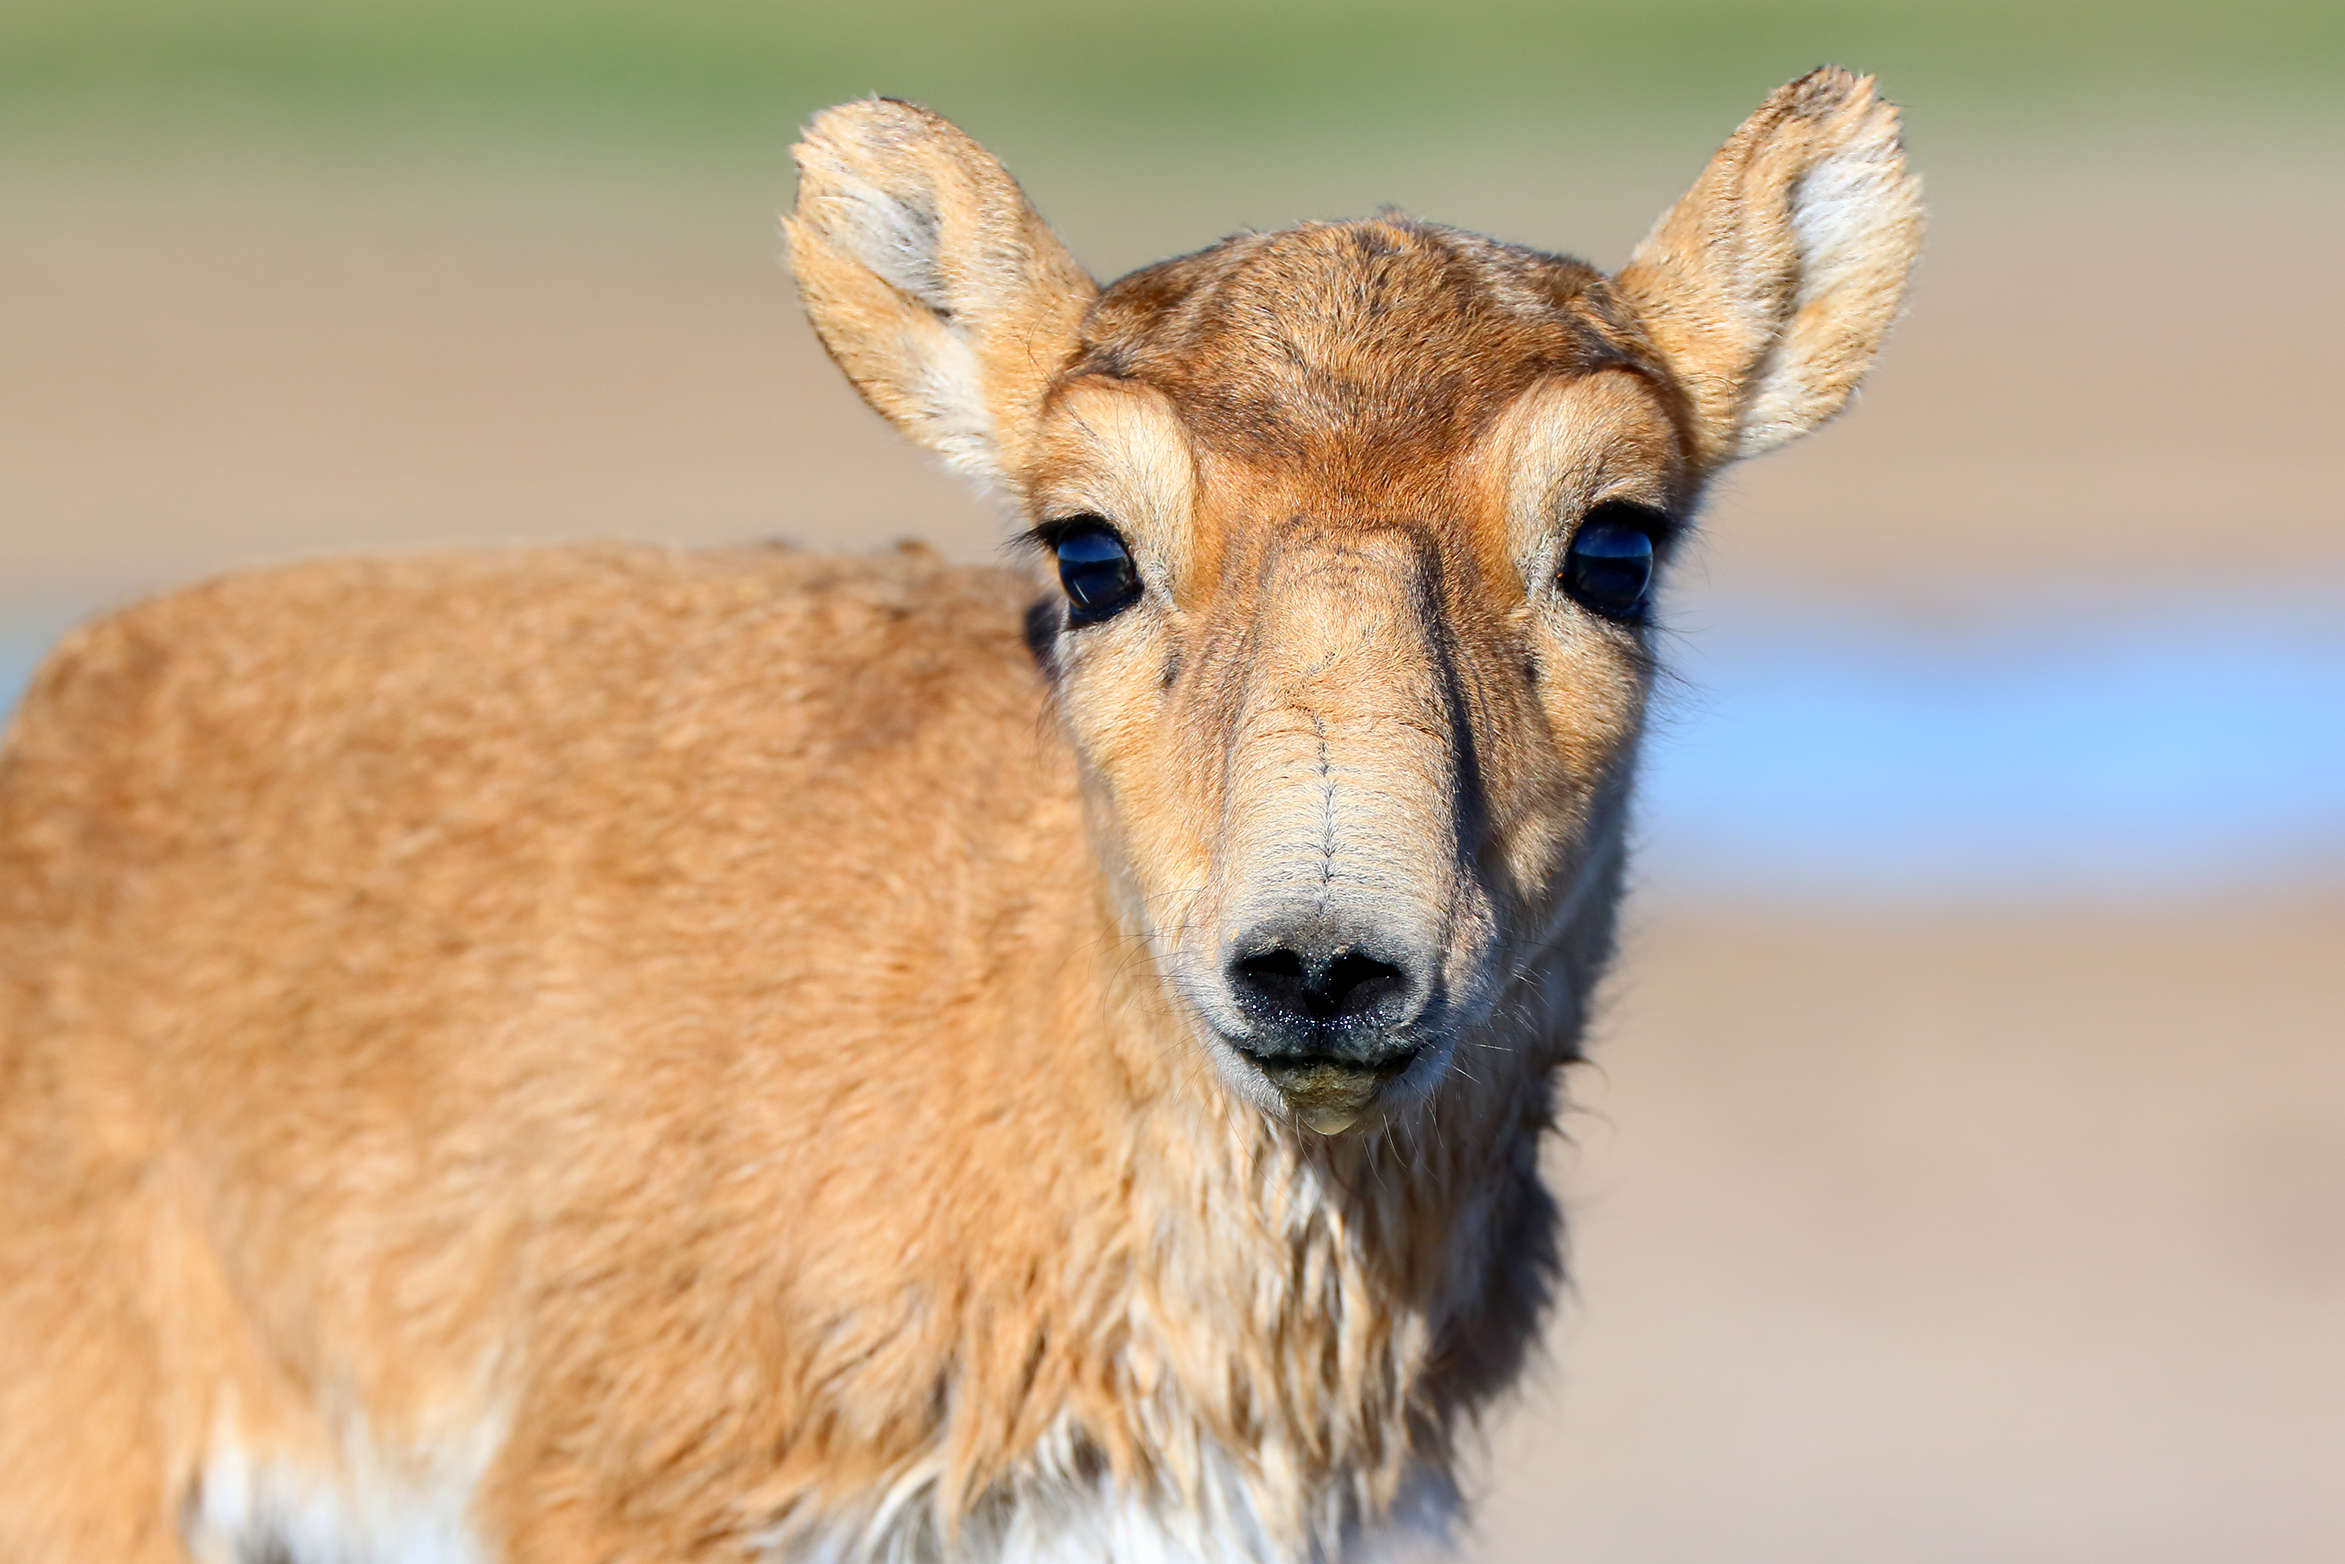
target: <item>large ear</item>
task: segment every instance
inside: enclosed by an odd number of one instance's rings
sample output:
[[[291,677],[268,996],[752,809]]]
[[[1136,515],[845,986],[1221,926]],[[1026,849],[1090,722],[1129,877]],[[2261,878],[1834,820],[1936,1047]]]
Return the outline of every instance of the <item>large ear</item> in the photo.
[[[1023,469],[1040,399],[1075,347],[1077,326],[1098,289],[1032,209],[1002,165],[955,126],[922,108],[892,100],[870,98],[818,114],[794,151],[801,175],[795,209],[784,223],[797,285],[813,324],[833,358],[872,405],[902,431],[984,486],[1009,490]]]
[[[1775,448],[1836,415],[1860,381],[1896,312],[1923,230],[1919,183],[1905,168],[1896,109],[1874,95],[1872,80],[1826,66],[1778,90],[1728,140],[1690,191],[1665,214],[1614,281],[1636,308],[1691,397],[1701,466],[1710,467]]]

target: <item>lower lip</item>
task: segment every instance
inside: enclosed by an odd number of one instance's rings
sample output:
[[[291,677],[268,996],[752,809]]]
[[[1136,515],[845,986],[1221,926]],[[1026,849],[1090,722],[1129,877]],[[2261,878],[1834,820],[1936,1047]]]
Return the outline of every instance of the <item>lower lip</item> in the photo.
[[[1303,1124],[1319,1133],[1332,1135],[1350,1127],[1372,1107],[1387,1085],[1407,1070],[1418,1056],[1415,1050],[1374,1067],[1359,1067],[1324,1059],[1286,1065],[1248,1055],[1250,1061],[1274,1087]]]

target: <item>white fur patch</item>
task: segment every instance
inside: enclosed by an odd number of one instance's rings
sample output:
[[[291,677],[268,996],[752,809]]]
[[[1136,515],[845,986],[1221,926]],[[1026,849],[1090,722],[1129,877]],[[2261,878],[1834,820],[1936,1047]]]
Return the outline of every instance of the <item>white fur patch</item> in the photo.
[[[1430,1480],[1414,1485],[1388,1526],[1329,1548],[1310,1541],[1294,1547],[1273,1538],[1256,1513],[1246,1487],[1226,1459],[1209,1457],[1203,1504],[1191,1508],[1163,1498],[1119,1493],[1103,1478],[1063,1477],[1031,1482],[980,1507],[949,1545],[926,1501],[932,1474],[917,1470],[899,1481],[861,1523],[834,1518],[779,1527],[760,1540],[767,1564],[1413,1564],[1446,1556],[1457,1504],[1448,1485]]]
[[[919,380],[919,439],[939,454],[948,466],[990,492],[1000,489],[1004,482],[995,448],[993,419],[983,394],[982,368],[971,345],[955,332],[940,326],[930,337]]]
[[[1912,238],[1905,232],[1918,210],[1918,187],[1904,166],[1889,107],[1875,103],[1860,130],[1805,171],[1788,192],[1790,225],[1797,251],[1797,287],[1787,320],[1754,376],[1735,454],[1744,458],[1775,448],[1836,413],[1893,313],[1912,252]]]
[[[906,431],[943,457],[950,467],[990,489],[1001,483],[991,412],[986,401],[982,367],[965,332],[939,258],[940,220],[933,209],[870,182],[843,162],[829,161],[825,168],[836,187],[813,205],[812,215],[823,234],[884,283],[931,313],[908,322],[894,356],[903,366],[917,366],[912,392],[917,426]]]
[[[501,1442],[502,1429],[490,1423],[417,1456],[381,1448],[361,1421],[344,1427],[340,1470],[323,1470],[251,1451],[224,1417],[215,1435],[186,1524],[185,1542],[202,1564],[485,1564],[490,1557],[471,1524],[471,1506],[481,1478]]]
[[[1800,179],[1791,199],[1791,216],[1800,254],[1799,306],[1834,292],[1853,280],[1856,273],[1879,266],[1877,235],[1903,215],[1896,199],[1904,183],[1901,165],[1892,151],[1867,142],[1823,158]]]
[[[951,314],[953,305],[939,262],[940,221],[935,211],[862,179],[844,165],[831,166],[837,189],[821,201],[822,226],[827,234],[888,285],[941,316]]]

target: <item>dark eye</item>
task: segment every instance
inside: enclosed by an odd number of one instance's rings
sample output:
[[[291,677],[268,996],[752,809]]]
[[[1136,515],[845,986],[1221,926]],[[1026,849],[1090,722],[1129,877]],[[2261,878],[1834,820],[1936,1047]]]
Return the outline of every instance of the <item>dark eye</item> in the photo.
[[[1071,603],[1070,624],[1087,624],[1109,619],[1138,599],[1143,587],[1128,549],[1112,527],[1096,517],[1078,517],[1058,531],[1051,545],[1056,556],[1061,582]]]
[[[1655,535],[1665,523],[1657,512],[1636,504],[1614,501],[1592,507],[1575,531],[1558,575],[1558,585],[1568,596],[1593,611],[1616,620],[1633,621],[1643,616],[1652,582]]]

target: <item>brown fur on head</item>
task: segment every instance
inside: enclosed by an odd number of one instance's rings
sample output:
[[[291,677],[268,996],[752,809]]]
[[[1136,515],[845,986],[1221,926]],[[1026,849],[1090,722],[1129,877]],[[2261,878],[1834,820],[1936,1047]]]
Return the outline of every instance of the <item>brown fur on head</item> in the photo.
[[[1650,676],[1642,612],[1605,613],[1563,590],[1565,556],[1590,513],[1639,518],[1664,562],[1710,476],[1727,461],[1776,446],[1839,411],[1889,325],[1919,238],[1918,187],[1903,167],[1894,113],[1861,78],[1824,68],[1774,93],[1613,279],[1573,261],[1393,217],[1242,236],[1095,290],[987,153],[928,112],[881,99],[830,110],[808,132],[790,241],[807,307],[826,345],[871,402],[910,435],[1019,501],[1043,545],[1106,530],[1128,550],[1142,589],[1128,607],[1094,621],[1046,608],[1037,640],[1087,777],[1094,829],[1127,931],[1142,937],[1230,1084],[1265,1108],[1329,1130],[1429,1094],[1511,984],[1582,989],[1593,971],[1549,972],[1558,951],[1598,951],[1617,885],[1625,790]]]

